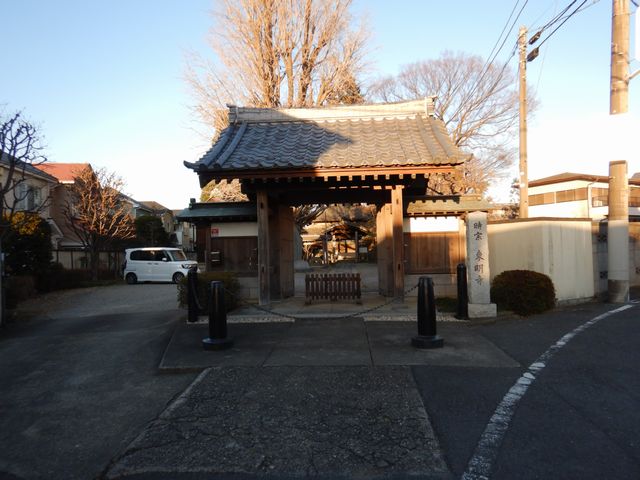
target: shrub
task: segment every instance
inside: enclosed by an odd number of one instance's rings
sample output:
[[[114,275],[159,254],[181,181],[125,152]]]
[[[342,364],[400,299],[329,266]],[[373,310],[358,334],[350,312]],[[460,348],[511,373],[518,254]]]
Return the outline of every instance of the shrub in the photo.
[[[41,275],[48,269],[51,259],[51,229],[48,223],[37,214],[25,212],[17,212],[12,216],[10,226],[3,244],[3,250],[6,255],[6,271],[14,275]]]
[[[22,275],[20,276],[13,276],[5,277],[6,297],[6,307],[9,309],[13,309],[21,302],[35,296],[36,294],[36,285],[35,278],[31,275]]]
[[[58,290],[89,287],[101,284],[101,282],[92,281],[92,271],[84,269],[65,269],[60,263],[52,263],[46,273],[37,277],[36,286],[38,291],[44,293]],[[112,280],[118,276],[112,270],[102,269],[99,272],[99,278],[105,280],[110,279]]]
[[[507,309],[524,316],[543,312],[554,307],[556,301],[554,284],[548,276],[538,272],[526,270],[512,270],[502,272],[494,278],[491,288],[491,298],[499,307]]]
[[[146,247],[165,246],[169,245],[169,234],[164,229],[161,219],[155,216],[148,215],[144,215],[135,219],[136,238],[142,245]]]
[[[210,285],[211,281],[222,281],[225,289],[225,302],[227,311],[231,311],[238,306],[238,295],[240,287],[236,274],[232,272],[221,271],[223,272],[206,272],[198,273],[198,285],[197,289],[199,302],[203,311],[202,313],[208,312],[208,301]],[[188,303],[187,294],[187,278],[185,277],[178,285],[178,302],[181,307],[186,307]]]

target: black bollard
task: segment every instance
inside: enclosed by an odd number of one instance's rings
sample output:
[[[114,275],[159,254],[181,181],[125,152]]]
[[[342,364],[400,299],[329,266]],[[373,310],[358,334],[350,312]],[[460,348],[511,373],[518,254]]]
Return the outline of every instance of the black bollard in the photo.
[[[209,310],[209,337],[202,340],[204,350],[220,350],[228,348],[233,345],[233,341],[227,337],[227,326],[226,309],[224,297],[224,291],[223,282],[219,281],[212,281],[210,287]]]
[[[197,269],[194,267],[188,271],[187,276],[187,289],[188,311],[188,322],[193,323],[198,322],[199,308],[199,304],[197,296]]]
[[[461,319],[468,319],[468,301],[467,278],[467,271],[465,263],[459,263],[457,266],[457,309],[456,318]]]
[[[417,348],[442,348],[444,342],[442,338],[437,335],[436,326],[436,310],[433,280],[429,277],[421,277],[419,280],[418,291],[417,308],[418,336],[412,338],[412,345]]]

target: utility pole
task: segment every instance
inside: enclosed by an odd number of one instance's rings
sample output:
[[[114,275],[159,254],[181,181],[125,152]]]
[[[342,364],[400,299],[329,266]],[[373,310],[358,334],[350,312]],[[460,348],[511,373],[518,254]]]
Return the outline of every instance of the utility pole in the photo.
[[[519,53],[519,191],[520,195],[519,210],[519,218],[528,218],[528,209],[529,205],[528,190],[527,145],[527,104],[526,81],[527,45],[527,28],[524,26],[520,26],[518,41]]]
[[[607,257],[608,263],[608,301],[614,303],[626,303],[629,299],[629,239],[627,160],[620,159],[609,163],[608,219],[607,233],[608,243]],[[611,72],[610,77],[610,115],[626,114],[628,110],[629,60],[629,48],[630,40],[629,31],[630,15],[629,0],[612,0]],[[619,142],[620,138],[612,138],[613,143]],[[617,136],[625,133],[613,132]]]
[[[629,63],[630,27],[630,11],[629,0],[612,0],[612,33],[611,56],[610,99],[610,114],[613,115],[623,113],[627,113],[628,109]]]

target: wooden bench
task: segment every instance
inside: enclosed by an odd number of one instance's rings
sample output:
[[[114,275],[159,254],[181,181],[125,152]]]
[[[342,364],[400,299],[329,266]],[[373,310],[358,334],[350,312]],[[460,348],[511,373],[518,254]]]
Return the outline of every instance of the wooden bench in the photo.
[[[343,273],[339,274],[305,274],[305,287],[306,305],[318,300],[340,301],[345,300],[355,300],[357,304],[361,304],[361,284],[360,273]]]

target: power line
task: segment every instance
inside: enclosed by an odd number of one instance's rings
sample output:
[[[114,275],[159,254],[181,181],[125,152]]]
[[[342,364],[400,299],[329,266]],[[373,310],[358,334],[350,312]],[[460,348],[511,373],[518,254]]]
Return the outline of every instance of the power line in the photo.
[[[561,23],[537,46],[537,50],[538,49],[555,34],[556,31],[563,25],[573,16],[580,11],[580,8],[589,0],[583,0],[583,2],[579,5],[577,9],[572,12],[571,14],[567,15]],[[574,3],[576,2],[571,2]]]
[[[483,66],[481,72],[486,66],[489,62],[489,60],[493,54],[500,40],[503,36],[516,9],[520,1],[521,0],[516,0],[516,1],[510,14],[502,30],[493,47],[491,51],[487,57],[487,60]],[[510,33],[517,19],[517,16],[516,19],[509,30],[509,34]],[[508,34],[505,35],[505,39],[508,38]],[[501,49],[504,44],[504,40],[501,47]],[[526,1],[525,4],[526,6]]]
[[[573,0],[570,4],[565,7],[561,12],[556,15],[544,25],[545,26],[540,27],[539,32],[541,33],[545,30],[553,25],[562,18],[563,15],[576,3],[577,3],[577,0]]]
[[[525,0],[517,14],[513,20],[498,49],[496,51],[496,46],[502,37],[510,22],[514,12],[521,0],[517,0],[508,19],[489,56],[485,62],[475,83],[467,96],[470,97],[475,93],[489,71],[491,66],[500,52],[503,48],[516,23],[521,15],[529,0]],[[503,73],[506,68],[507,63],[509,62],[515,53],[515,48],[511,55],[500,72]]]
[[[467,99],[471,99],[480,86],[482,81],[490,70],[491,65],[504,46],[510,34],[528,2],[528,0],[525,0],[523,4],[505,35],[505,32],[521,0],[516,0],[513,8],[506,22],[487,59],[481,68],[478,76],[474,83],[468,92],[464,95]],[[461,101],[456,111],[452,113],[452,118],[456,118],[464,102]],[[460,82],[451,93],[451,95],[455,94],[458,89],[463,85]],[[507,65],[506,64],[501,68],[503,73]],[[501,39],[502,41],[497,49],[496,48]],[[510,60],[513,56],[513,52],[509,59]],[[495,84],[491,86],[495,89]]]

